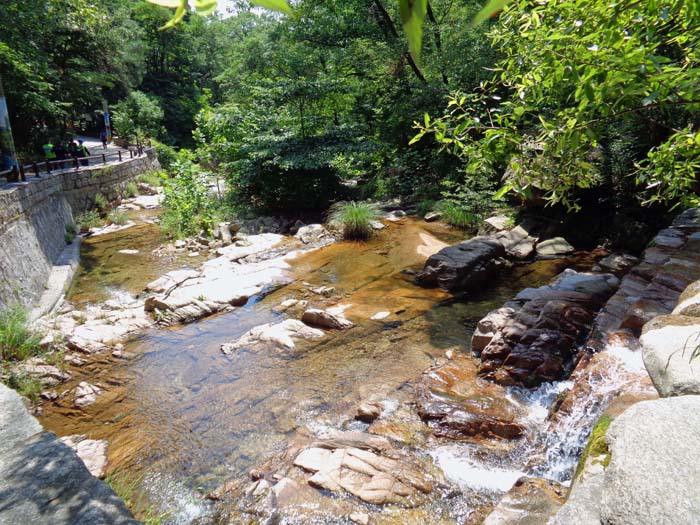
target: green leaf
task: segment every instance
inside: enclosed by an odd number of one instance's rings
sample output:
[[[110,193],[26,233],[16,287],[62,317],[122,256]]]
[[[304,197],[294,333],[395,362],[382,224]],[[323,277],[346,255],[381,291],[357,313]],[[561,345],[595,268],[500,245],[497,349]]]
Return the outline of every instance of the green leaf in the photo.
[[[416,63],[419,64],[422,45],[422,29],[423,23],[427,10],[427,0],[400,0],[400,13],[403,24],[404,31],[407,37],[410,53]]]
[[[425,135],[425,131],[421,131],[421,132],[414,136],[409,142],[409,146],[414,144],[420,140]]]
[[[487,19],[493,16],[503,9],[511,0],[490,0],[486,6],[476,15],[472,22],[473,26],[479,25]]]
[[[176,8],[180,7],[181,3],[182,3],[181,0],[146,0],[150,3],[163,7],[172,8]]]
[[[251,0],[251,3],[258,6],[271,10],[280,12],[289,15],[293,15],[293,10],[285,0]]]
[[[194,4],[196,9],[197,13],[203,16],[210,14],[216,9],[218,2],[217,0],[195,0]]]
[[[510,192],[514,189],[512,185],[508,184],[502,187],[493,195],[492,199],[495,200],[501,200],[506,194]]]
[[[166,29],[174,27],[178,23],[184,18],[187,12],[188,5],[187,0],[181,0],[174,14],[173,18],[166,23],[161,29]],[[166,1],[171,1],[169,0],[163,0]]]

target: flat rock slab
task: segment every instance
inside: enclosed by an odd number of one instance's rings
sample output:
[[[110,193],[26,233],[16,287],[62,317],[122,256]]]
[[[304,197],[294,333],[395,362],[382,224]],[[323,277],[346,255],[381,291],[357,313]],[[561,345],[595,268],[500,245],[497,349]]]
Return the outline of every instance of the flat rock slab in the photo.
[[[436,481],[429,466],[389,446],[382,451],[362,448],[335,446],[341,444],[332,439],[319,442],[304,450],[296,458],[293,464],[313,474],[308,480],[309,484],[314,487],[335,492],[347,492],[367,503],[379,505],[388,504],[400,504],[411,507],[422,503],[427,495],[434,491]],[[368,440],[380,438],[367,435]],[[348,440],[363,441],[356,437]]]
[[[566,489],[558,483],[538,478],[531,478],[525,477],[517,480],[513,487],[504,495],[491,513],[487,516],[482,525],[542,525],[557,512],[564,502]]]
[[[41,427],[25,408],[19,395],[0,384],[0,487],[0,523],[10,525],[44,524],[59,525],[93,525],[97,524],[126,525],[137,524],[124,504],[107,485],[92,475],[71,448],[60,441],[51,433],[41,431]]]

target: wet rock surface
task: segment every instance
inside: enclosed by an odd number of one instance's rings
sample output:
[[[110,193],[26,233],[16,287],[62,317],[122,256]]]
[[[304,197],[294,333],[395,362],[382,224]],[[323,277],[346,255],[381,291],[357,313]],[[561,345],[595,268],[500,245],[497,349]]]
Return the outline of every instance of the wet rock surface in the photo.
[[[617,278],[610,274],[585,274],[567,270],[549,285],[534,289],[525,289],[503,308],[489,313],[478,325],[472,340],[473,351],[480,352],[481,362],[480,375],[503,385],[518,385],[533,387],[545,382],[559,380],[567,376],[571,370],[578,345],[592,325],[597,311],[615,290],[618,284]]]
[[[416,388],[416,406],[418,414],[428,425],[436,436],[456,440],[513,439],[521,437],[524,432],[524,426],[519,420],[524,414],[521,407],[509,399],[505,389],[478,378],[476,365],[472,359],[462,357],[430,369],[423,374]]]
[[[558,483],[542,479],[523,477],[516,481],[513,487],[503,496],[494,509],[483,521],[483,525],[541,525],[546,523],[559,509],[565,500],[566,489]]]
[[[477,237],[458,244],[444,248],[437,253],[429,257],[423,269],[417,276],[417,281],[420,285],[436,287],[449,291],[466,290],[472,290],[484,287],[498,275],[499,270],[504,264],[505,249],[502,244],[493,239],[485,237]]]

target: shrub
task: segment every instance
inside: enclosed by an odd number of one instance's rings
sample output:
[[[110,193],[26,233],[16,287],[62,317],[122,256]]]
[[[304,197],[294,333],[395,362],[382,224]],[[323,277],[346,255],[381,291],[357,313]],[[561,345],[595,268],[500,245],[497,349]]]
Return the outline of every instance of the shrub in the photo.
[[[39,395],[43,387],[41,382],[39,379],[28,374],[10,370],[5,381],[8,387],[18,392],[19,394],[28,398],[34,403],[39,402]]]
[[[373,232],[372,222],[378,219],[378,214],[376,206],[371,203],[350,201],[337,203],[331,207],[329,218],[330,222],[338,225],[342,230],[344,239],[365,240],[371,237]]]
[[[417,208],[417,214],[422,217],[423,217],[429,213],[433,210],[436,204],[435,200],[423,200],[418,203]]]
[[[106,213],[109,207],[109,203],[104,195],[100,193],[96,193],[94,200],[94,206],[102,213]]]
[[[0,360],[6,361],[13,360],[22,360],[40,353],[40,346],[41,336],[29,328],[28,321],[27,311],[19,305],[15,305],[4,310],[0,311]]]
[[[442,220],[447,223],[458,228],[465,229],[469,229],[473,228],[478,224],[479,216],[472,211],[460,206],[460,205],[450,201],[442,201],[437,205],[437,209],[442,213]]]
[[[111,224],[122,225],[126,224],[129,219],[126,213],[122,211],[118,210],[113,210],[108,214],[107,219]]]
[[[95,210],[90,210],[85,212],[76,218],[76,223],[80,231],[85,232],[89,231],[92,228],[99,228],[103,226],[104,222],[99,213]]]
[[[178,154],[176,150],[170,146],[154,140],[152,142],[155,148],[160,165],[164,171],[170,172],[174,164],[178,158]]]
[[[155,170],[139,176],[138,181],[149,185],[155,187],[162,186],[164,182],[168,177],[166,172],[162,170]]]
[[[202,174],[192,162],[182,158],[174,164],[175,176],[167,180],[164,189],[165,197],[163,201],[164,212],[161,219],[161,227],[171,236],[179,238],[197,234],[202,230],[210,233],[215,219],[215,212],[213,199],[209,195],[202,179]]]
[[[130,198],[136,196],[138,193],[138,187],[133,181],[128,183],[127,184],[124,189],[124,195],[126,198]]]
[[[75,225],[73,224],[68,224],[65,228],[65,233],[64,238],[67,245],[68,245],[72,244],[77,234],[77,229]]]

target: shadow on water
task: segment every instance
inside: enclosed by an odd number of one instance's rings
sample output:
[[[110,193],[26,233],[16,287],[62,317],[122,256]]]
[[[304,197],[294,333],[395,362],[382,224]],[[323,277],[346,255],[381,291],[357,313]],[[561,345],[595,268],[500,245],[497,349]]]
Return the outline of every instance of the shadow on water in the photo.
[[[387,397],[414,381],[448,349],[468,352],[470,336],[478,319],[525,287],[542,285],[566,267],[589,264],[582,260],[544,261],[518,267],[488,290],[456,301],[442,291],[418,288],[404,270],[422,265],[426,243],[454,242],[459,234],[443,227],[407,220],[402,225],[393,225],[368,244],[338,243],[300,257],[293,262],[293,282],[234,311],[182,327],[152,330],[125,346],[125,359],[106,357],[75,372],[74,383],[83,380],[102,385],[106,391],[95,405],[77,411],[68,398],[46,407],[41,423],[59,435],[82,434],[109,441],[109,465],[142,480],[160,505],[175,485],[191,495],[205,492],[225,481],[248,471],[285,444],[286,439],[301,426],[337,425],[351,418],[359,401],[374,392],[387,392]],[[274,313],[273,308],[287,298],[307,299],[311,305],[328,306],[333,303],[347,306],[346,314],[357,326],[345,332],[330,332],[319,342],[300,344],[295,351],[251,350],[224,357],[219,345],[236,339],[254,326],[279,320],[285,315]],[[89,254],[82,278],[86,296],[97,285],[84,283],[94,278],[105,264],[105,255]],[[324,300],[308,290],[316,286],[334,286],[334,299]],[[372,321],[371,317],[382,310],[390,313],[384,321]],[[195,517],[201,510],[194,510],[179,522]]]

